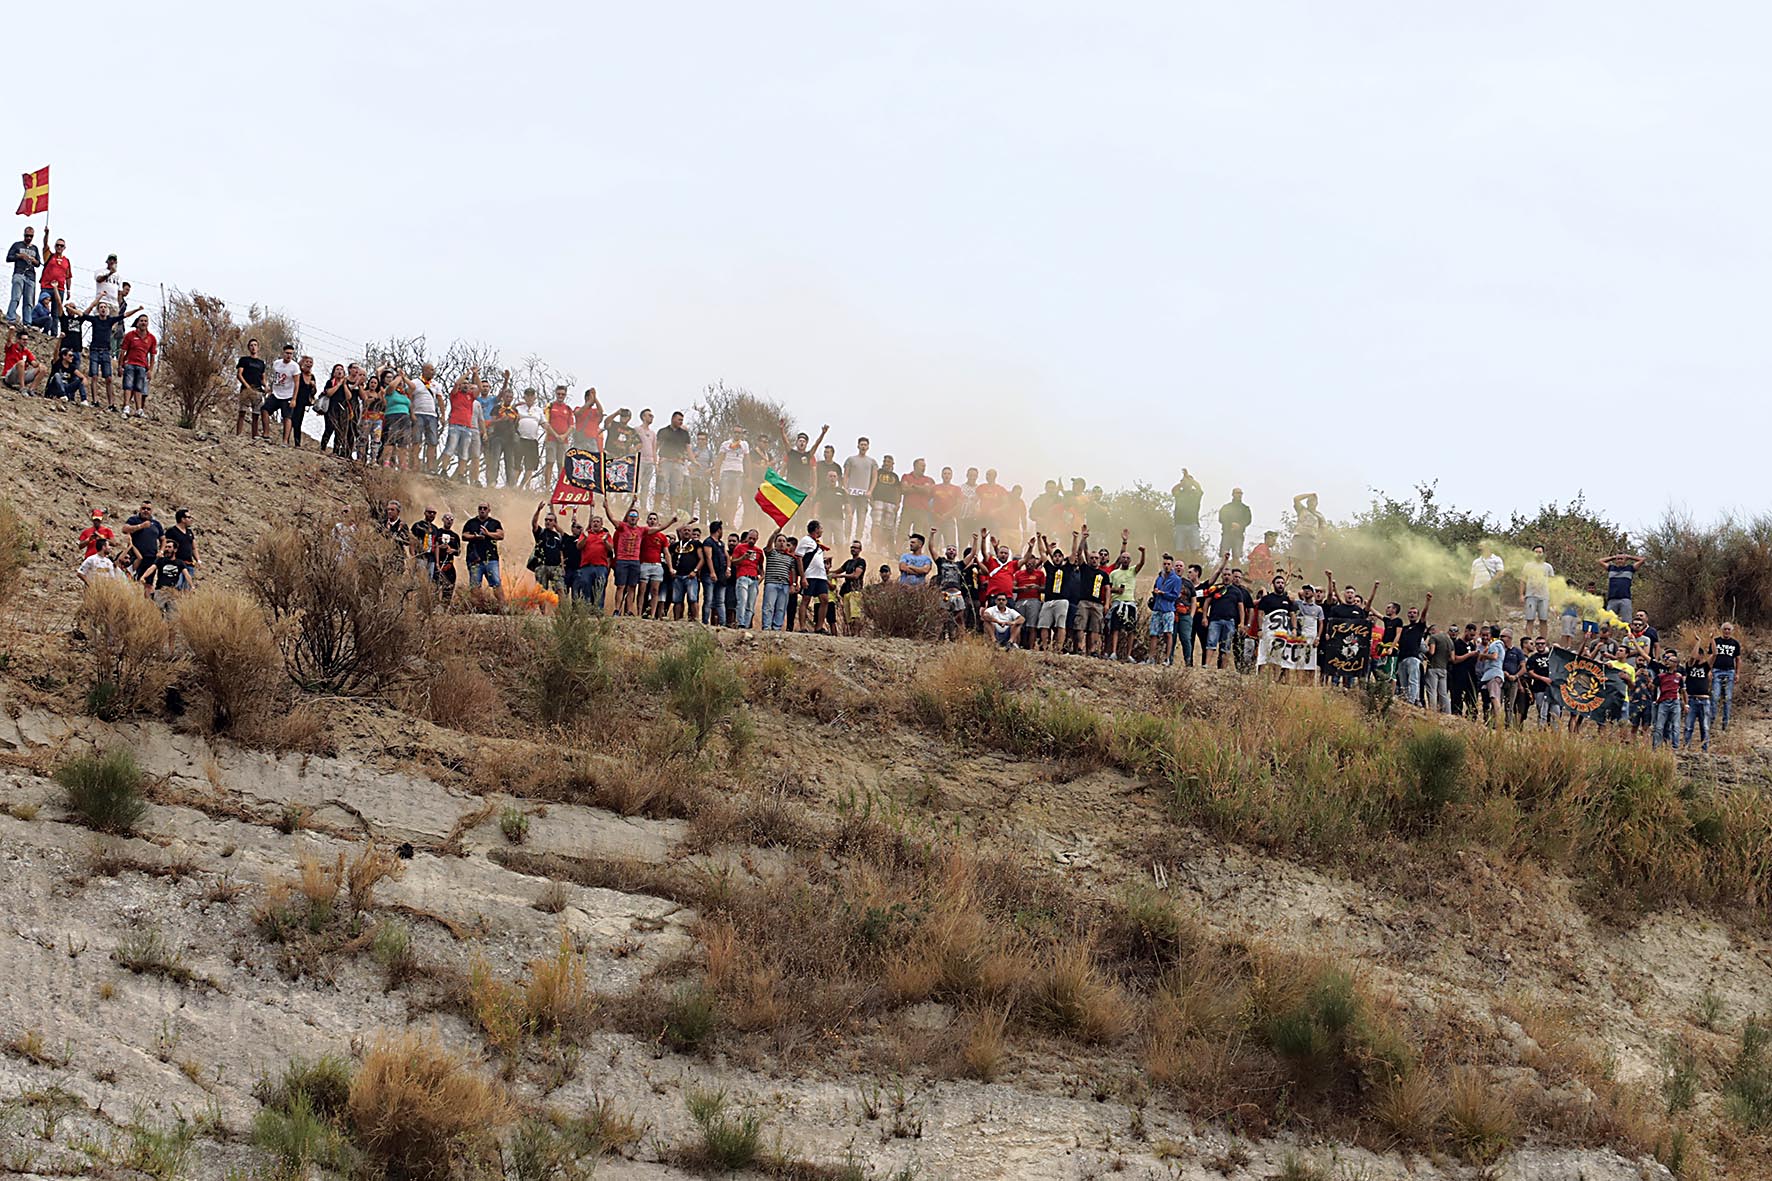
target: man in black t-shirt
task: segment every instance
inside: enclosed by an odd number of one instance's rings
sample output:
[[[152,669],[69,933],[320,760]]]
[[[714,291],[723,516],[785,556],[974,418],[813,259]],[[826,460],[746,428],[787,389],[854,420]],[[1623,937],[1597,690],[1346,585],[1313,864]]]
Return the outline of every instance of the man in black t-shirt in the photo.
[[[1682,744],[1689,750],[1695,725],[1699,732],[1702,751],[1708,751],[1712,701],[1711,694],[1712,670],[1710,657],[1701,647],[1695,657],[1680,669],[1682,680],[1682,694],[1685,699],[1685,719]]]
[[[441,525],[429,532],[429,548],[432,576],[441,588],[443,598],[446,603],[451,600],[458,578],[455,560],[462,548],[463,542],[461,534],[455,529],[453,514],[443,513]]]
[[[564,553],[567,538],[559,530],[556,516],[552,511],[541,517],[548,505],[544,502],[538,504],[532,516],[531,525],[535,548],[530,560],[530,567],[541,589],[559,594],[564,586]],[[541,614],[546,615],[548,606],[544,599],[541,605]]]
[[[174,543],[175,551],[183,571],[183,576],[178,589],[187,590],[192,589],[194,567],[199,564],[193,524],[189,508],[180,508],[175,511],[175,524],[166,530],[165,538]]]
[[[124,321],[124,315],[110,315],[104,306],[96,308],[96,314],[86,314],[81,318],[91,326],[87,358],[88,366],[87,375],[90,380],[103,376],[108,409],[115,411],[112,378],[113,366],[112,359],[113,337]],[[96,387],[93,392],[96,403]]]
[[[849,549],[849,557],[835,570],[839,580],[838,599],[841,609],[838,614],[841,621],[841,630],[850,635],[860,635],[862,619],[861,593],[868,565],[862,555],[862,541],[852,539]]]
[[[1551,678],[1551,664],[1547,639],[1541,636],[1532,641],[1532,649],[1527,652],[1524,664],[1524,684],[1531,695],[1538,721],[1541,726],[1553,725],[1552,719],[1561,714],[1561,704],[1557,698]]]
[[[656,509],[661,503],[673,509],[689,508],[690,500],[689,470],[691,457],[692,438],[684,423],[684,412],[675,410],[671,416],[669,425],[658,430],[656,445],[659,467],[657,498],[650,503]],[[640,489],[643,496],[650,490]]]
[[[136,513],[126,520],[121,529],[131,540],[132,552],[127,557],[127,568],[138,577],[144,567],[159,556],[165,527],[153,516],[153,505],[144,502]]]
[[[1476,659],[1481,650],[1478,640],[1478,625],[1472,621],[1466,625],[1462,635],[1454,635],[1449,665],[1449,686],[1453,713],[1460,716],[1473,716],[1477,710]]]
[[[466,555],[471,589],[476,588],[484,581],[493,589],[495,596],[501,604],[504,599],[500,569],[498,544],[505,536],[501,522],[490,516],[490,504],[481,503],[475,516],[464,525],[462,533],[466,543]]]
[[[1255,603],[1243,583],[1243,571],[1239,568],[1231,568],[1228,574],[1228,582],[1217,588],[1211,596],[1207,616],[1206,660],[1210,662],[1216,652],[1216,664],[1219,669],[1225,668],[1225,656],[1238,642],[1238,638],[1246,628]]]
[[[876,474],[872,497],[872,536],[876,547],[890,551],[895,544],[902,497],[902,487],[893,456],[885,455]]]
[[[176,608],[176,600],[185,568],[178,560],[176,544],[171,538],[163,538],[157,556],[143,563],[137,578],[148,590],[151,598],[161,609],[164,616],[170,617]],[[175,656],[175,632],[169,628],[167,637],[169,658]]]
[[[1269,616],[1277,612],[1284,613],[1283,630],[1291,631],[1293,613],[1297,611],[1297,603],[1289,592],[1287,576],[1283,573],[1273,575],[1268,589],[1255,603],[1255,625],[1260,635]],[[1279,679],[1284,679],[1285,670],[1276,663],[1265,666],[1273,669]],[[1258,657],[1258,661],[1266,657]]]
[[[1733,694],[1742,647],[1734,632],[1734,626],[1730,621],[1720,625],[1720,633],[1712,642],[1713,659],[1711,696],[1716,723],[1720,730],[1728,730],[1731,715]]]
[[[1413,705],[1420,705],[1422,701],[1423,644],[1427,631],[1427,617],[1431,607],[1432,593],[1428,592],[1421,608],[1409,608],[1406,614],[1406,621],[1402,622],[1394,637],[1398,662],[1398,689],[1404,700]]]
[[[247,353],[238,359],[236,369],[238,392],[236,425],[234,433],[238,435],[245,432],[250,418],[252,438],[257,439],[262,433],[268,436],[268,422],[261,410],[266,394],[265,385],[266,363],[260,355],[260,343],[255,337],[247,341]]]

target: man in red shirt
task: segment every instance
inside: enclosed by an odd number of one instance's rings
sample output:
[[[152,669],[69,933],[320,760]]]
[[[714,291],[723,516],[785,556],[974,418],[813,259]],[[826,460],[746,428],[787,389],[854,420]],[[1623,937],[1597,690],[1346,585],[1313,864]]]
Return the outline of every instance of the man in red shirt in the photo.
[[[953,536],[957,546],[959,535],[959,524],[956,516],[963,496],[963,490],[952,481],[953,471],[952,467],[943,467],[941,481],[930,490],[932,533]]]
[[[635,615],[640,563],[641,541],[644,531],[639,522],[636,497],[631,502],[613,533],[615,584],[617,588],[617,601],[615,615]]]
[[[669,531],[677,524],[678,518],[675,514],[668,523],[660,526],[657,512],[649,512],[640,539],[640,581],[643,591],[640,613],[642,617],[653,616],[663,619],[669,607],[669,594],[660,594],[665,582],[664,556],[670,542]]]
[[[94,508],[91,514],[92,523],[78,535],[78,540],[83,548],[83,558],[92,556],[97,550],[99,541],[102,540],[108,543],[113,540],[113,531],[108,527],[103,525],[104,514],[102,510]]]
[[[447,428],[443,455],[439,462],[439,474],[466,478],[471,485],[481,485],[481,432],[483,417],[479,401],[481,389],[478,383],[478,368],[471,375],[458,378],[448,395]],[[452,473],[448,467],[451,457],[457,461]]]
[[[572,409],[566,403],[567,387],[562,384],[555,387],[553,401],[548,405],[544,433],[545,437],[544,476],[547,490],[551,490],[564,468],[565,455],[570,445],[575,419]]]
[[[35,356],[25,344],[20,329],[14,328],[9,334],[0,366],[0,383],[28,394],[34,394],[39,372]]]
[[[590,528],[579,537],[579,563],[576,574],[576,593],[591,604],[601,613],[605,608],[607,586],[614,559],[614,536],[606,529],[603,517],[593,512],[590,519]]]
[[[931,492],[936,481],[926,473],[926,459],[919,458],[913,461],[912,470],[901,477],[902,499],[901,523],[906,530],[929,529],[932,523],[931,518],[932,509]]]
[[[587,388],[583,396],[583,403],[574,416],[573,446],[595,452],[601,452],[602,425],[604,413],[599,401],[596,388]]]
[[[144,314],[137,317],[131,330],[123,336],[121,346],[123,373],[123,386],[126,396],[126,410],[132,410],[139,415],[145,415],[147,390],[157,358],[157,339],[149,330],[149,317]]]
[[[52,252],[44,262],[41,271],[41,288],[51,294],[53,310],[59,323],[62,316],[64,304],[71,287],[71,262],[65,252],[65,241],[58,239],[54,244]]]
[[[753,529],[744,534],[732,548],[729,555],[735,580],[735,611],[733,625],[742,629],[749,629],[752,623],[753,609],[756,605],[763,553],[758,544],[759,532]]]

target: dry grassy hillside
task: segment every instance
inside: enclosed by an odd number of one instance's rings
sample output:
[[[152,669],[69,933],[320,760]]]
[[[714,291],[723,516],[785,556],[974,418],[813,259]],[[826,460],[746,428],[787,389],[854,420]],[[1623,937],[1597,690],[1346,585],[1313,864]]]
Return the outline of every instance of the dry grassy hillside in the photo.
[[[395,586],[349,573],[351,611],[401,604],[400,655],[363,691],[299,691],[285,669],[310,623],[241,595],[253,546],[305,511],[328,521],[369,497],[332,459],[0,400],[0,429],[17,442],[5,493],[40,537],[10,604],[0,684],[0,888],[10,902],[0,945],[0,1166],[25,1176],[280,1177],[334,1175],[666,1178],[735,1172],[780,1178],[1765,1177],[1772,1066],[1758,1014],[1772,1010],[1772,944],[1763,921],[1772,847],[1756,718],[1713,763],[1546,735],[1495,735],[1331,695],[1217,675],[896,642],[706,633],[692,626],[436,613]],[[154,614],[80,606],[72,538],[92,503],[124,511],[145,499],[198,512],[212,595],[191,601],[171,658]],[[102,674],[138,685],[93,718],[91,684]],[[259,556],[273,567],[302,553],[286,536]]]

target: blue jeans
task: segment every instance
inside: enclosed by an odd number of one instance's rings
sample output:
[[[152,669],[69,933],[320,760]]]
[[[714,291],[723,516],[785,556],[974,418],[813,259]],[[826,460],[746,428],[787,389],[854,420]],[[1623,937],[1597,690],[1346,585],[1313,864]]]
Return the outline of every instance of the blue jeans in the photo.
[[[753,611],[756,605],[759,580],[754,576],[739,576],[736,580],[736,610],[735,621],[737,626],[746,629],[751,628]]]
[[[604,610],[606,591],[610,570],[607,566],[594,565],[580,567],[575,574],[575,588],[579,596],[584,599],[599,611]]]
[[[8,321],[28,321],[32,314],[37,301],[37,286],[33,277],[15,273],[12,278],[8,308],[6,317]]]
[[[1714,714],[1719,729],[1724,730],[1728,728],[1732,710],[1733,691],[1737,670],[1713,670],[1712,679],[1712,701]]]
[[[1183,656],[1185,665],[1191,667],[1193,662],[1195,615],[1191,612],[1185,615],[1177,616],[1175,630],[1176,646]]]
[[[1683,743],[1689,748],[1692,738],[1695,723],[1700,733],[1701,749],[1707,751],[1712,707],[1712,699],[1708,697],[1689,697],[1686,710]]]
[[[725,597],[723,593],[724,588],[717,585],[711,576],[703,576],[701,580],[702,620],[703,624],[724,626],[727,622]]]
[[[1652,748],[1656,748],[1665,740],[1672,750],[1679,747],[1679,736],[1680,706],[1678,700],[1655,702],[1651,738]]]
[[[1540,725],[1552,725],[1552,719],[1561,715],[1563,711],[1560,699],[1554,692],[1547,690],[1539,690],[1534,693],[1534,700],[1536,711]]]
[[[1236,624],[1234,620],[1220,620],[1208,620],[1206,636],[1206,647],[1208,652],[1224,649],[1229,650],[1235,638]]]
[[[784,630],[787,608],[791,597],[789,583],[767,582],[763,584],[762,613],[762,630]]]
[[[699,600],[701,583],[698,578],[692,576],[672,575],[669,601],[673,604],[696,604]]]
[[[1421,698],[1421,683],[1422,663],[1420,657],[1407,657],[1400,660],[1398,667],[1398,687],[1405,701],[1413,705],[1419,705]]]
[[[478,588],[484,580],[487,585],[497,588],[502,586],[500,575],[500,565],[497,559],[473,563],[469,565],[470,588]]]

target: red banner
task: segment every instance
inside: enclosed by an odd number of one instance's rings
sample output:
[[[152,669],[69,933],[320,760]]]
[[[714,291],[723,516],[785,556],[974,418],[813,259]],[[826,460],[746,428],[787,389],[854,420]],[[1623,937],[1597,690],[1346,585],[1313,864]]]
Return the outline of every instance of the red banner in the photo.
[[[49,205],[49,167],[46,166],[34,172],[23,172],[24,196],[16,212],[18,216],[31,216],[47,212]]]

